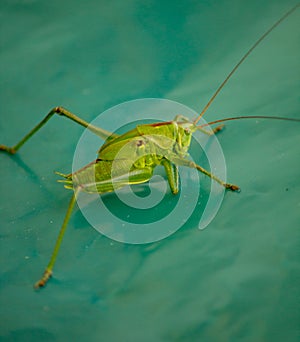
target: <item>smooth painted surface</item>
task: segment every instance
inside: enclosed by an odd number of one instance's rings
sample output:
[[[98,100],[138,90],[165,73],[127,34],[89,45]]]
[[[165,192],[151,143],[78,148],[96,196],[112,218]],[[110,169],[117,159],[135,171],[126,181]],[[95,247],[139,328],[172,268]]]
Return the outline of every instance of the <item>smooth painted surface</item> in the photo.
[[[56,182],[55,170],[67,173],[71,170],[73,154],[82,129],[64,119],[55,118],[14,157],[0,153],[1,194],[0,198],[1,240],[0,341],[56,341],[85,339],[91,341],[296,341],[299,334],[299,242],[300,196],[299,165],[300,124],[274,121],[243,121],[229,123],[219,137],[227,162],[228,180],[242,186],[241,194],[227,193],[219,213],[207,229],[199,232],[197,211],[176,234],[155,244],[135,246],[118,243],[102,236],[88,224],[78,210],[73,214],[55,269],[55,274],[46,289],[36,292],[32,288],[48,261],[71,194]],[[218,1],[179,2],[144,1],[107,2],[92,1],[7,1],[0,3],[1,82],[0,95],[0,143],[13,144],[41,119],[52,106],[62,105],[89,121],[112,106],[131,99],[147,97],[162,97],[183,103],[199,112],[220,83],[245,51],[275,20],[297,2],[293,1]],[[299,9],[276,29],[253,53],[218,97],[206,115],[208,121],[235,115],[262,115],[299,117]]]

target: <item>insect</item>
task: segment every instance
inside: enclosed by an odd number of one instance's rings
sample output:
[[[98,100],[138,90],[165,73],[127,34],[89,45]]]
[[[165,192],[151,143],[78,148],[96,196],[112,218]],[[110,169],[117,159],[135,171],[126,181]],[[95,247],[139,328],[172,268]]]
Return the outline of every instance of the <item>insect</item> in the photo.
[[[197,125],[199,121],[227,82],[247,57],[268,34],[300,6],[298,4],[283,16],[267,31],[256,41],[236,65],[217,89],[198,117],[193,121],[179,115],[172,121],[140,125],[124,134],[120,135],[109,132],[104,129],[91,125],[66,109],[61,107],[56,107],[49,112],[44,119],[13,147],[0,145],[0,150],[13,155],[42,127],[55,115],[63,116],[90,130],[106,141],[99,149],[97,159],[78,171],[67,175],[61,174],[66,188],[71,189],[73,193],[50,260],[41,279],[36,282],[35,288],[44,287],[52,275],[53,269],[62,240],[75,203],[77,193],[81,191],[89,193],[107,193],[130,184],[137,184],[149,181],[156,166],[160,165],[164,167],[169,185],[173,194],[177,194],[179,190],[178,171],[178,165],[196,169],[213,180],[229,191],[240,191],[239,186],[226,182],[188,159],[188,152],[193,134],[196,130],[200,130],[205,134],[212,134],[206,130],[205,125]],[[260,118],[294,121],[300,122],[300,120],[280,117],[252,116],[240,116],[217,120],[207,124],[212,125],[234,120]],[[126,146],[126,158],[117,159],[121,149]],[[213,129],[213,133],[220,131],[223,126],[218,126]]]

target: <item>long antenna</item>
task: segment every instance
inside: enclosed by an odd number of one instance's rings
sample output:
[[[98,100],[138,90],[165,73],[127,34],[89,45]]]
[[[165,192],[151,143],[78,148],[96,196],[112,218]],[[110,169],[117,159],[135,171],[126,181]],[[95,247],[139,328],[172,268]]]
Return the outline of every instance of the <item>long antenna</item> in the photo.
[[[222,89],[227,82],[239,67],[249,55],[268,34],[270,33],[284,20],[293,12],[300,6],[300,3],[298,3],[286,13],[278,20],[260,37],[243,56],[240,60],[235,66],[225,79],[217,89],[211,98],[203,109],[199,116],[194,120],[194,124],[196,125],[197,123],[207,110],[218,94]]]
[[[230,121],[244,119],[265,119],[280,120],[289,121],[300,122],[300,119],[294,118],[289,118],[273,116],[265,116],[256,115],[252,116],[240,116],[227,118],[216,120],[196,127],[204,127],[219,123],[225,122],[226,121]]]

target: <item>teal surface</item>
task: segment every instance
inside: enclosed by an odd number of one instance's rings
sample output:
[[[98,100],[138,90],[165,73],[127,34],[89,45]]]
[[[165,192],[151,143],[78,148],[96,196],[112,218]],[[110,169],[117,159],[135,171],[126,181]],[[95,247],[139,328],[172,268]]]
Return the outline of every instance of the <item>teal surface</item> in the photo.
[[[299,233],[300,211],[300,124],[291,122],[245,120],[229,123],[219,137],[227,162],[228,180],[241,186],[242,193],[227,193],[218,214],[204,231],[197,230],[197,212],[172,236],[154,244],[134,246],[115,242],[101,235],[89,225],[79,211],[74,212],[57,261],[54,276],[45,289],[35,292],[32,285],[40,276],[49,258],[71,194],[56,182],[55,170],[67,173],[71,170],[73,153],[83,128],[60,118],[55,118],[15,156],[0,154],[1,195],[0,200],[1,229],[0,306],[0,341],[7,341],[156,341],[297,341],[299,337],[300,315],[299,309],[300,263]],[[146,97],[161,97],[180,102],[199,112],[217,87],[245,51],[274,22],[297,1],[173,1],[68,1],[2,0],[0,4],[0,80],[0,143],[13,144],[38,122],[53,106],[62,105],[89,121],[105,110],[124,101]],[[299,26],[300,12],[299,8],[259,46],[232,78],[206,114],[207,121],[236,115],[261,115],[299,117]]]

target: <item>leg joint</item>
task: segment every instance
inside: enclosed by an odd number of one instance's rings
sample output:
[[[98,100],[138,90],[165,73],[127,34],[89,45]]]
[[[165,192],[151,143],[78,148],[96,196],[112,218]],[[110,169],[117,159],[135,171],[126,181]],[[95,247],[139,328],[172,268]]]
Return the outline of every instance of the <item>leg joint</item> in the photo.
[[[64,108],[60,106],[56,106],[58,107],[53,107],[55,108],[51,111],[55,113],[56,113],[60,115],[63,114],[64,110]]]

